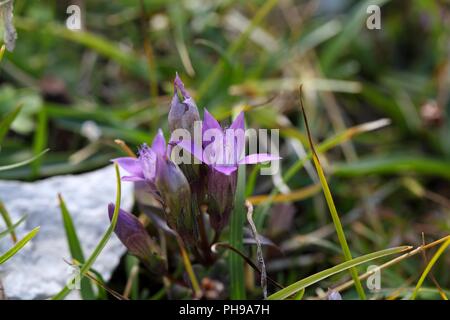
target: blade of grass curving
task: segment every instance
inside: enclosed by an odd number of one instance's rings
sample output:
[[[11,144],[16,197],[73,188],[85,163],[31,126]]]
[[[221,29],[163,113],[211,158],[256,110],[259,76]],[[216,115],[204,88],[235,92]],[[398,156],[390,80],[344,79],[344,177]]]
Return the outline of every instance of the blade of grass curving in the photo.
[[[111,222],[110,226],[108,228],[97,245],[90,257],[86,261],[80,269],[80,274],[75,276],[79,277],[83,277],[88,272],[107,243],[115,229],[118,217],[121,200],[121,187],[120,172],[117,163],[114,163],[114,169],[115,167],[117,185],[116,186],[117,189],[116,194],[115,208]],[[52,300],[59,300],[63,299],[70,293],[71,289],[70,290],[71,284],[76,280],[73,277],[68,284],[58,293],[52,297]]]
[[[18,105],[18,106],[8,113],[5,116],[1,121],[0,124],[0,148],[2,144],[4,139],[4,138],[9,130],[11,125],[16,118],[20,112],[22,108],[22,105]]]
[[[422,274],[412,294],[411,299],[411,300],[415,300],[416,297],[426,277],[431,270],[434,265],[445,250],[450,244],[450,239],[447,239],[439,248],[430,260]]]
[[[10,232],[12,240],[15,244],[17,242],[17,238],[15,232],[13,227],[12,229],[13,224],[9,214],[7,210],[2,201],[0,201],[0,214],[2,217],[8,230],[12,230]]]
[[[35,156],[31,158],[14,164],[2,166],[0,166],[0,171],[4,171],[14,169],[28,164],[34,161],[39,158],[50,150],[51,149],[45,149],[47,150],[43,150],[42,152]]]
[[[83,251],[73,223],[73,221],[63,198],[61,194],[58,194],[58,198],[60,209],[62,215],[64,227],[72,259],[79,261],[82,265],[85,261]],[[93,289],[91,283],[88,278],[83,278],[80,283],[80,291],[82,299],[95,299],[95,294]]]
[[[300,101],[301,109],[303,116],[310,146],[313,157],[313,161],[320,180],[326,201],[328,205],[335,228],[344,256],[347,261],[351,260],[352,258],[351,252],[346,239],[345,234],[330,190],[318,156],[315,150],[313,141],[307,118],[305,109],[303,104],[302,93],[302,89],[300,86]],[[355,287],[358,294],[361,299],[365,300],[366,296],[364,290],[358,277],[357,269],[353,268],[350,268],[350,273],[352,277],[355,282]]]
[[[283,289],[275,293],[268,297],[269,300],[274,300],[285,299],[301,290],[326,278],[338,273],[355,267],[361,264],[383,257],[394,254],[401,253],[412,248],[409,246],[400,246],[379,251],[375,252],[352,259],[344,262],[335,266],[319,272],[294,283]]]
[[[27,217],[28,216],[23,216],[23,217],[19,219],[16,223],[12,224],[11,226],[4,230],[0,232],[0,239],[7,235],[12,233]]]
[[[240,251],[243,251],[243,229],[245,217],[245,207],[244,207],[246,183],[246,169],[245,165],[240,165],[238,169],[238,177],[235,203],[235,207],[231,215],[230,224],[230,245]],[[244,277],[244,265],[240,256],[234,252],[230,252],[229,258],[230,280],[230,298],[233,299],[240,300],[245,299],[246,296],[244,284],[245,284]]]
[[[2,264],[11,258],[23,247],[37,234],[40,228],[41,227],[36,227],[20,240],[11,248],[5,253],[4,254],[0,256],[0,265]]]

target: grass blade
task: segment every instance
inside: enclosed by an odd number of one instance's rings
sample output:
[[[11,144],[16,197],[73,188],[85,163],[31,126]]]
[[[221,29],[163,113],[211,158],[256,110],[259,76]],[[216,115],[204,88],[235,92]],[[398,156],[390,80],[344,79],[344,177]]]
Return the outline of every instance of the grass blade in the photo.
[[[17,241],[17,239],[13,226],[10,216],[6,208],[3,203],[3,202],[0,201],[0,214],[2,217],[8,230],[10,230],[11,237],[13,242],[16,243]]]
[[[12,257],[23,247],[37,234],[40,228],[41,227],[36,227],[31,231],[23,238],[19,241],[11,248],[10,248],[7,252],[0,256],[0,265],[7,261],[8,260]]]
[[[240,251],[243,251],[243,229],[245,217],[245,210],[244,203],[245,199],[246,177],[245,164],[238,167],[238,177],[236,195],[235,208],[231,214],[230,225],[230,245]],[[230,299],[243,300],[246,296],[244,284],[244,263],[240,256],[234,252],[230,252],[229,258],[230,280]]]
[[[427,265],[420,278],[415,288],[411,297],[411,300],[415,300],[416,297],[426,277],[431,270],[434,265],[445,250],[450,244],[450,239],[449,239],[443,243],[436,252],[432,258]]]
[[[14,164],[2,166],[0,166],[0,172],[3,171],[14,169],[28,164],[34,161],[39,158],[50,150],[51,149],[46,149],[42,151],[42,152],[35,156],[31,158]]]
[[[12,233],[27,217],[28,216],[23,216],[23,217],[19,219],[16,223],[12,224],[11,226],[4,230],[0,232],[0,239],[7,235],[8,234]],[[15,242],[18,240],[14,241]]]
[[[121,184],[119,168],[116,162],[114,166],[116,174],[117,186],[115,208],[111,222],[110,226],[106,231],[98,244],[91,255],[86,261],[80,269],[79,277],[83,277],[88,272],[107,243],[112,234],[115,229],[118,217],[121,200]],[[62,289],[59,293],[52,297],[52,300],[59,300],[64,299],[71,290],[69,284]],[[74,277],[71,281],[72,284],[75,279]]]
[[[306,129],[315,167],[318,174],[319,178],[333,222],[344,256],[347,261],[352,260],[351,252],[346,239],[345,235],[335,204],[319,159],[314,147],[314,145],[307,118],[305,109],[304,109],[302,97],[301,86],[300,88],[300,103]],[[366,299],[365,293],[358,276],[357,270],[354,268],[350,268],[350,273],[354,281],[357,292],[360,298],[364,300]]]
[[[410,249],[412,247],[406,246],[400,246],[379,251],[375,252],[359,257],[344,262],[328,269],[319,272],[294,283],[283,289],[275,293],[268,297],[269,300],[285,299],[290,296],[302,290],[307,287],[320,281],[326,278],[338,273],[355,267],[359,265],[370,261],[376,259],[390,255],[400,253]]]
[[[38,154],[42,152],[45,148],[47,144],[48,130],[48,125],[46,109],[42,108],[38,113],[37,126],[33,139],[33,153]],[[31,164],[32,174],[35,178],[39,175],[39,171],[41,166],[41,159],[37,159]]]
[[[2,145],[4,138],[9,130],[11,125],[21,111],[22,105],[18,105],[18,106],[8,113],[7,113],[3,119],[0,123],[0,146]]]
[[[58,195],[59,204],[63,220],[64,227],[66,234],[70,252],[73,259],[79,261],[82,265],[85,261],[84,256],[80,242],[78,237],[70,214],[68,210],[64,200],[61,194]],[[91,283],[88,278],[82,278],[80,285],[81,289],[80,292],[83,299],[95,299],[95,294],[93,289]]]
[[[395,175],[414,172],[418,174],[445,178],[450,180],[450,166],[449,161],[430,158],[419,157],[415,155],[402,155],[380,158],[373,158],[363,159],[355,163],[343,164],[338,164],[333,167],[333,175],[345,177],[355,177],[371,175]]]

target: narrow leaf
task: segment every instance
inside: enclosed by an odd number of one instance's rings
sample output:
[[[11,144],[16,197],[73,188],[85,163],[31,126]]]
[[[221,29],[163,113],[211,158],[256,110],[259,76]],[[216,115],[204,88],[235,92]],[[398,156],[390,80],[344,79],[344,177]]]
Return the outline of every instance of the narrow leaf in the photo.
[[[309,286],[318,282],[324,279],[340,272],[345,271],[349,269],[370,261],[376,259],[390,255],[400,253],[412,248],[408,246],[400,246],[379,251],[375,252],[359,257],[353,259],[342,263],[335,266],[312,275],[292,284],[285,288],[275,293],[268,297],[269,300],[285,299],[290,296]]]
[[[8,260],[12,257],[23,247],[38,233],[40,227],[36,227],[31,231],[23,238],[19,241],[11,248],[5,253],[4,254],[0,256],[0,265],[7,261]]]

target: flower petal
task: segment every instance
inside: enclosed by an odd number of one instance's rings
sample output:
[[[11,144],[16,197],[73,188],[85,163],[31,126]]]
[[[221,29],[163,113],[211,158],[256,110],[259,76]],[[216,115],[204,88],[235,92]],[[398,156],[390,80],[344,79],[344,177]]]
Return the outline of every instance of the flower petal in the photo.
[[[220,125],[216,119],[210,114],[206,108],[204,110],[203,128],[203,132],[204,132],[209,129],[218,129],[222,130],[221,126]]]
[[[141,177],[135,176],[122,176],[121,179],[123,181],[130,182],[145,181],[145,179]]]
[[[261,153],[259,154],[255,154],[249,155],[245,157],[239,161],[239,164],[253,164],[270,161],[279,160],[281,159],[281,157],[270,154],[265,153]]]
[[[174,81],[174,86],[175,96],[177,93],[179,89],[180,91],[180,92],[184,99],[188,99],[191,97],[185,88],[184,85],[179,76],[177,72]]]
[[[127,157],[120,157],[122,158],[117,158],[110,161],[117,162],[119,166],[134,176],[143,178],[144,176],[142,170],[142,168],[140,162],[137,158]]]
[[[147,260],[153,255],[153,250],[154,244],[144,227],[137,217],[119,208],[119,213],[117,223],[114,231],[117,236],[130,252],[142,259]],[[111,202],[108,206],[108,214],[111,221],[115,208],[115,207]]]
[[[230,175],[235,171],[237,170],[237,166],[213,166],[213,169],[226,175]]]
[[[159,129],[158,132],[155,137],[152,144],[152,149],[157,155],[161,156],[165,155],[166,151],[166,142],[163,133],[161,129]]]
[[[178,142],[175,143],[179,146],[191,154],[200,161],[203,162],[203,152],[202,147],[197,145],[194,141],[190,140],[182,140]]]
[[[230,129],[240,129],[244,130],[245,128],[245,122],[244,113],[242,110],[237,117],[235,119],[232,124],[231,123]]]

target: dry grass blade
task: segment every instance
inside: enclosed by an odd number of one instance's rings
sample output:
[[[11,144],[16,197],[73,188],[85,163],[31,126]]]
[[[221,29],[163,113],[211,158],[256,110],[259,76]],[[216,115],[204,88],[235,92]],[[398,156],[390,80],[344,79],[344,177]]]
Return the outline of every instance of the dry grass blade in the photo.
[[[433,247],[445,241],[450,240],[450,236],[446,236],[433,242],[426,245],[420,246],[406,253],[387,262],[381,265],[377,268],[367,272],[359,276],[359,280],[364,280],[378,271],[384,269],[400,262],[423,251]],[[346,289],[352,286],[354,282],[351,280],[343,284],[332,289],[339,292]]]
[[[123,140],[117,139],[114,140],[114,141],[127,155],[131,157],[136,158],[136,155]]]
[[[226,249],[228,249],[234,252],[240,256],[248,265],[261,275],[261,271],[257,265],[247,256],[243,253],[231,245],[225,242],[218,242],[211,245],[211,251],[213,252],[217,252],[217,247],[222,247]],[[280,289],[281,289],[285,288],[280,284],[271,278],[271,277],[267,276],[267,280]]]
[[[321,190],[321,184],[314,184],[309,186],[292,191],[286,194],[281,194],[274,196],[271,200],[272,203],[276,203],[291,202],[303,200],[308,198],[314,195]],[[272,196],[269,194],[267,195],[260,195],[252,196],[246,199],[253,205],[258,205],[268,200]]]
[[[253,213],[253,208],[252,204],[248,201],[246,201],[245,204],[247,208],[247,219],[249,224],[250,224],[254,240],[255,239],[257,247],[257,257],[259,265],[261,272],[260,271],[261,277],[260,275],[261,281],[261,286],[263,290],[263,295],[265,300],[267,297],[267,276],[265,264],[262,250],[261,241],[260,241],[258,233],[252,217]]]

